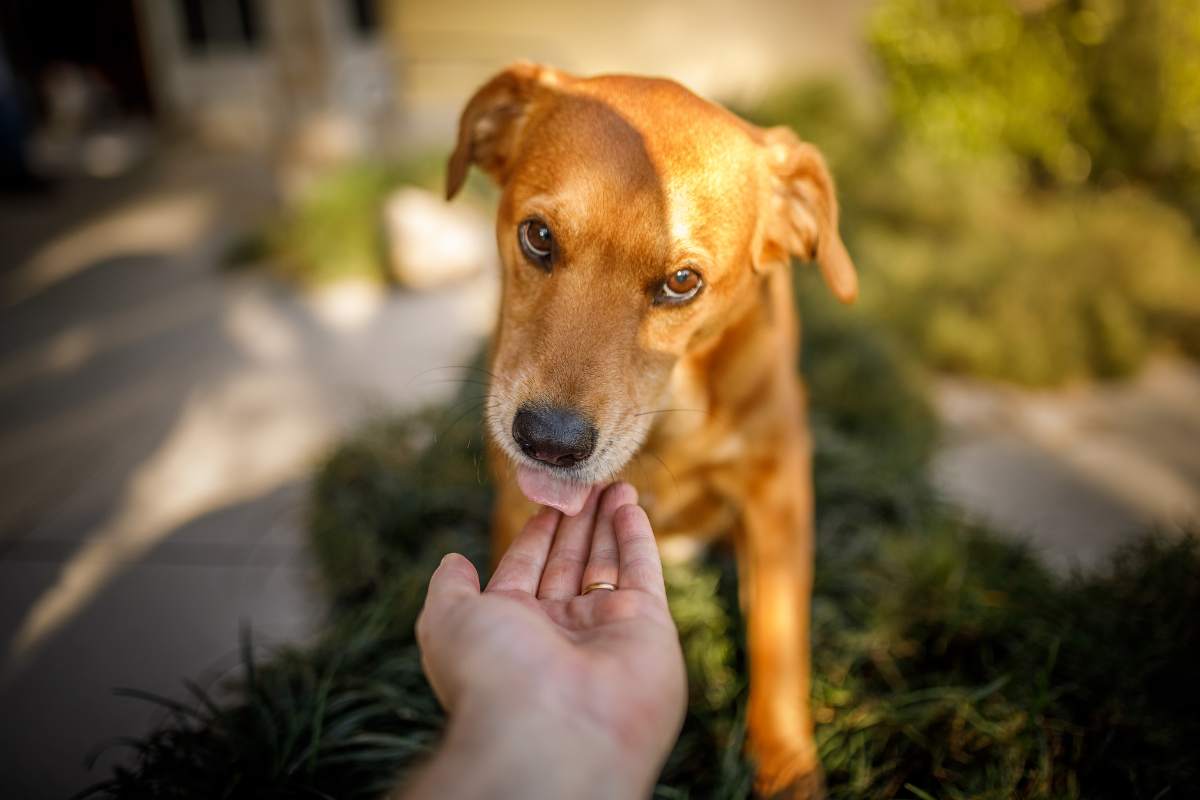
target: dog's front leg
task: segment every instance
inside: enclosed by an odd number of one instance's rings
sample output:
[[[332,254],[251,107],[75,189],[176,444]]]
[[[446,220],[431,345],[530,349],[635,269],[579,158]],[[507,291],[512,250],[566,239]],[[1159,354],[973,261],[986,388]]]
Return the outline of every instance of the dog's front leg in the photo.
[[[536,511],[536,507],[522,495],[512,475],[505,471],[497,470],[493,476],[493,482],[496,488],[496,496],[492,513],[490,553],[491,568],[495,567],[531,515]]]
[[[752,465],[747,475],[743,524],[736,540],[743,610],[746,615],[750,689],[747,725],[750,753],[757,765],[756,791],[762,797],[814,798],[822,796],[822,779],[814,740],[810,706],[810,606],[813,564],[813,533],[809,450],[799,435],[769,458]]]

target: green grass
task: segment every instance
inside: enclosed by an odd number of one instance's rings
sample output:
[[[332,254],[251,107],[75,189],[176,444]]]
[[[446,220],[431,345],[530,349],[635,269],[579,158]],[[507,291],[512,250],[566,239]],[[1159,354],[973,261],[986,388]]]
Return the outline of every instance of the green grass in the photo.
[[[1200,695],[1193,675],[1200,650],[1200,539],[1151,535],[1116,556],[1109,571],[1069,580],[1050,575],[1023,546],[999,539],[939,502],[927,481],[926,462],[936,434],[919,378],[891,338],[846,310],[830,306],[813,276],[804,277],[800,293],[806,321],[805,364],[812,396],[819,542],[814,607],[815,709],[820,750],[832,798],[1092,798],[1130,800],[1193,797],[1200,786]],[[328,456],[314,483],[310,529],[331,609],[326,633],[314,644],[245,657],[245,674],[220,702],[197,688],[186,702],[162,701],[168,715],[157,733],[131,742],[136,759],[89,794],[96,798],[372,798],[430,752],[444,719],[421,675],[412,629],[428,574],[445,551],[459,549],[484,565],[489,494],[475,397],[468,392],[450,407],[370,424]],[[742,757],[746,679],[735,571],[728,552],[716,551],[700,562],[668,569],[670,600],[684,643],[692,700],[683,733],[662,774],[656,797],[735,798],[747,796],[754,769]]]

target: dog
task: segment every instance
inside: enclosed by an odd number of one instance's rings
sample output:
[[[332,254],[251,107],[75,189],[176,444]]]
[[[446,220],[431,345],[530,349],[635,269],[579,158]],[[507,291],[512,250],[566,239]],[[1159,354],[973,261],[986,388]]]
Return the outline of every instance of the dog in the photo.
[[[540,503],[576,515],[594,484],[619,479],[633,483],[661,544],[679,537],[704,544],[732,531],[747,631],[749,665],[748,750],[756,765],[756,790],[761,796],[816,797],[823,791],[810,709],[809,624],[813,561],[811,461],[804,392],[796,372],[799,332],[792,291],[791,256],[816,262],[830,291],[844,303],[857,297],[858,276],[839,234],[834,182],[819,151],[785,127],[759,128],[669,80],[618,75],[585,78],[522,61],[497,74],[474,94],[461,114],[456,146],[447,167],[447,199],[455,197],[473,164],[492,178],[501,190],[495,229],[502,265],[501,312],[492,345],[485,421],[497,490],[492,551],[498,559]]]

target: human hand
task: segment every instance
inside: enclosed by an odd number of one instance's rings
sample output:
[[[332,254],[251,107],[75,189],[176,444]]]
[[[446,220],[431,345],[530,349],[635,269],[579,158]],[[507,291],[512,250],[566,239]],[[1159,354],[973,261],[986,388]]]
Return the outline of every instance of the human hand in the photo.
[[[594,489],[579,516],[568,517],[544,508],[525,525],[481,593],[477,570],[462,555],[447,555],[432,577],[417,629],[425,672],[452,720],[445,750],[459,753],[479,780],[479,795],[534,797],[630,797],[647,795],[678,731],[686,704],[686,680],[678,635],[668,611],[660,561],[649,522],[629,484]],[[437,783],[438,760],[416,787],[445,797],[446,783]],[[607,581],[619,588],[581,594],[582,586]],[[442,757],[441,779],[464,777]],[[471,796],[472,790],[459,782],[454,796]]]

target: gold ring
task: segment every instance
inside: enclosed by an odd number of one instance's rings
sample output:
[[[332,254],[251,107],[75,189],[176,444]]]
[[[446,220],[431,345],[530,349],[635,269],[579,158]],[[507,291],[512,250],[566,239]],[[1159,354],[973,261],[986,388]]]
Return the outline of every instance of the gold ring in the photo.
[[[582,591],[582,595],[586,595],[591,592],[596,590],[615,591],[617,588],[615,584],[608,582],[596,582],[587,585]]]

